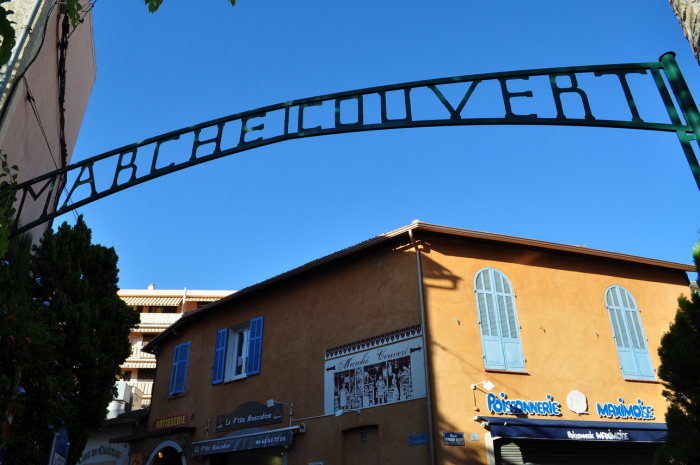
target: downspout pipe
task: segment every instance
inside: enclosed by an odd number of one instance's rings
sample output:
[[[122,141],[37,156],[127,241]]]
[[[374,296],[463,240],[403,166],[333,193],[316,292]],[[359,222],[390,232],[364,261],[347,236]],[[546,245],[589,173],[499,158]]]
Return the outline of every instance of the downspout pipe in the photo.
[[[29,37],[29,33],[39,11],[43,0],[36,0],[25,23],[21,30],[19,39],[16,44],[11,54],[10,59],[7,64],[0,83],[0,99],[4,94],[15,66],[20,54],[24,47],[25,43]]]
[[[435,465],[435,447],[433,430],[432,403],[430,375],[429,362],[429,350],[427,338],[427,333],[425,311],[422,268],[420,254],[420,250],[414,239],[413,233],[410,228],[408,232],[411,242],[416,252],[416,257],[419,295],[422,333],[425,360],[424,364],[426,384],[428,426],[429,432],[430,457],[431,465]]]

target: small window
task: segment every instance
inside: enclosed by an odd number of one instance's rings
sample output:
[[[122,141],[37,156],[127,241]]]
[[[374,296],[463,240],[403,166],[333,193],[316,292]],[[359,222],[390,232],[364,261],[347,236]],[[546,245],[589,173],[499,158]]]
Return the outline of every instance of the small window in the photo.
[[[191,342],[188,342],[178,345],[175,348],[169,393],[171,395],[184,392],[185,390],[186,375],[187,371],[190,346]]]
[[[622,373],[625,379],[656,380],[638,307],[632,295],[624,288],[620,286],[611,286],[606,293],[606,303],[612,327]]]
[[[139,382],[153,382],[155,378],[155,369],[139,369],[136,376]]]
[[[229,328],[225,328],[217,332],[214,361],[212,380],[212,384],[243,378],[260,372],[260,363],[263,321],[263,317],[258,317],[245,324]]]
[[[177,306],[157,306],[155,307],[150,307],[150,313],[177,313]]]
[[[501,272],[495,269],[488,268],[479,271],[475,277],[475,294],[477,303],[478,317],[481,333],[483,357],[485,369],[525,372],[525,367],[516,308],[514,291],[508,278]]]

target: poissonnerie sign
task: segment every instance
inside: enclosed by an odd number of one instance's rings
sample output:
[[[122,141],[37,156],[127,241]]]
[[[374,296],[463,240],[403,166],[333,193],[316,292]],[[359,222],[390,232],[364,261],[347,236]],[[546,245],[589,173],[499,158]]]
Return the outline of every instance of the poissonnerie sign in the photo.
[[[568,67],[460,76],[375,87],[290,101],[244,112],[174,131],[110,151],[19,184],[16,198],[19,202],[17,216],[25,222],[20,228],[15,224],[14,235],[91,202],[152,179],[205,162],[243,151],[287,140],[326,135],[373,130],[422,127],[508,124],[588,126],[676,132],[697,184],[700,188],[700,167],[690,143],[700,132],[700,115],[672,53],[667,53],[657,62],[629,64]],[[618,91],[631,119],[609,119],[597,117],[591,106],[586,87],[579,84],[580,78],[592,74],[597,79],[614,79],[619,81]],[[538,76],[548,77],[550,96],[554,103],[556,116],[543,117],[536,113],[518,114],[513,104],[533,97],[532,90],[514,92],[513,87],[523,87],[523,82]],[[632,75],[646,75],[656,88],[667,114],[661,118],[666,123],[642,120],[629,80]],[[500,91],[498,98],[506,113],[501,117],[467,116],[470,100],[478,89],[494,83]],[[441,111],[419,116],[414,100],[419,91],[429,96]],[[567,114],[563,102],[575,98],[583,109],[583,117]],[[459,101],[447,99],[447,88],[461,85],[465,90]],[[50,211],[56,196],[63,194],[63,202],[55,212]],[[30,205],[36,215],[31,219],[21,215]],[[66,189],[61,193],[55,192],[65,179]],[[371,111],[369,100],[378,101]],[[676,103],[685,118],[685,123],[676,108]]]

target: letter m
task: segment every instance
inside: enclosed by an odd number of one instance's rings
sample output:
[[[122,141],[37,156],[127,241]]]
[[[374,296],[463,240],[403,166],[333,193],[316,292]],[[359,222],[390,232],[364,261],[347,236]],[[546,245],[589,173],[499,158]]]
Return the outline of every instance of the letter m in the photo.
[[[610,405],[605,403],[602,407],[600,403],[596,403],[597,412],[600,418],[601,417],[610,417],[611,415],[610,409]]]
[[[35,192],[31,185],[24,187],[21,202],[17,212],[17,218],[19,218],[23,209],[27,194],[28,194],[32,197],[33,201],[37,201],[44,191],[49,187],[41,216],[37,219],[43,218],[47,215],[47,211],[58,175],[56,175],[48,179],[38,192]]]

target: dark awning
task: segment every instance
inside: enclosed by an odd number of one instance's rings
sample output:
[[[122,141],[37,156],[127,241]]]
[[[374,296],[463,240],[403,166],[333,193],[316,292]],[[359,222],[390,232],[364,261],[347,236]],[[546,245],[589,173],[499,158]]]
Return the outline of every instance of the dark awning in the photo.
[[[493,437],[548,439],[564,440],[593,441],[655,442],[663,442],[666,435],[667,428],[665,423],[652,423],[589,421],[548,420],[506,417],[478,416],[476,420],[481,421],[483,426],[488,427]]]
[[[260,428],[248,429],[233,433],[222,438],[193,442],[189,450],[189,456],[193,457],[261,448],[292,445],[293,433],[304,433],[306,430],[306,424],[273,430],[269,430]]]
[[[127,436],[117,437],[109,439],[109,443],[128,443],[150,438],[155,437],[178,433],[193,433],[196,431],[196,427],[172,427],[143,433],[139,433]]]

